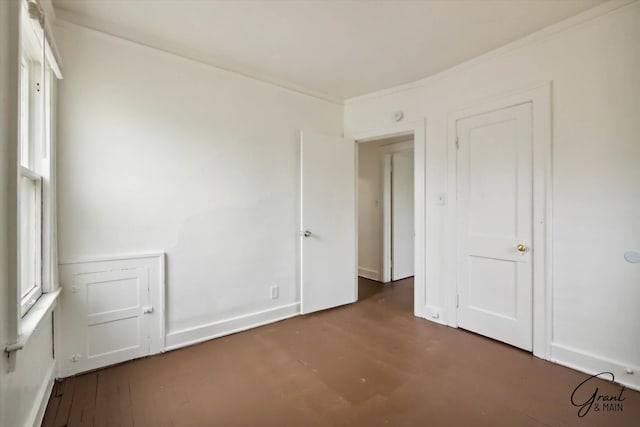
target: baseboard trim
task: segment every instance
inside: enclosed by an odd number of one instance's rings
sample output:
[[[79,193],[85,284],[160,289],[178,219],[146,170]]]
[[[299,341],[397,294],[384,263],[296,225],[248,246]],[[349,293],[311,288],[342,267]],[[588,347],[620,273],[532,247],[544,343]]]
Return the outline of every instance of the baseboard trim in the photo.
[[[300,314],[300,303],[294,303],[230,318],[195,327],[180,330],[168,333],[166,337],[166,344],[165,351],[169,351],[206,341],[223,336],[243,331],[279,321],[296,316]]]
[[[39,427],[42,423],[47,405],[52,392],[55,378],[55,373],[56,361],[52,360],[47,370],[47,373],[38,391],[28,418],[24,425],[27,426]]]
[[[379,281],[380,281],[380,276],[378,271],[376,270],[366,268],[362,267],[358,267],[358,276],[372,280]]]
[[[623,385],[628,388],[640,391],[640,367],[624,363],[599,356],[557,343],[552,343],[551,348],[551,361],[558,364],[592,375],[604,372],[610,372],[614,374],[615,378],[615,382]],[[625,372],[629,369],[632,369],[632,374]]]

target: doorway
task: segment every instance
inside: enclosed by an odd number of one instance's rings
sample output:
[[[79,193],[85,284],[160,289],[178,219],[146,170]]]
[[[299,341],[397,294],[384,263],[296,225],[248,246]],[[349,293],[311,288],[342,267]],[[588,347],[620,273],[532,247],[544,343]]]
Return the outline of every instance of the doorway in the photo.
[[[412,295],[415,253],[414,218],[415,205],[414,194],[414,138],[412,133],[388,138],[373,139],[358,145],[358,201],[357,205],[358,227],[358,270],[360,294],[368,295],[382,288],[383,284],[392,283],[406,288],[410,286]]]
[[[426,317],[425,248],[425,148],[426,144],[425,121],[397,123],[386,128],[344,137],[304,131],[300,136],[300,220],[298,230],[300,238],[298,272],[300,283],[300,310],[304,314],[352,303],[358,301],[358,282],[365,279],[367,271],[362,268],[359,273],[358,227],[358,150],[360,145],[379,144],[412,140],[414,145],[414,226],[414,271],[410,290],[414,316]],[[375,275],[371,279],[381,287],[381,245],[373,253],[377,258],[376,269],[370,269]],[[378,195],[376,211],[380,212],[382,199]],[[380,245],[380,233],[376,233]],[[382,221],[378,213],[377,222]]]
[[[481,162],[468,163],[470,153],[479,162],[486,151],[468,138],[485,137],[515,128],[522,129],[505,149],[514,154],[526,140],[529,147],[519,157],[529,165],[523,168],[512,159],[510,165],[503,150],[499,150],[494,154],[502,161],[488,177],[493,178],[498,174],[510,173],[514,180],[526,171],[529,206],[512,200],[516,192],[511,191],[512,202],[521,212],[528,211],[530,217],[526,225],[526,232],[521,234],[520,225],[510,231],[511,241],[501,247],[501,256],[514,257],[521,262],[513,263],[507,259],[501,262],[499,257],[493,257],[504,272],[510,263],[512,271],[519,279],[512,282],[518,289],[521,283],[530,282],[530,302],[526,304],[531,338],[526,337],[522,346],[538,357],[549,360],[551,356],[552,273],[550,266],[552,225],[552,189],[551,82],[544,82],[449,114],[448,119],[448,156],[446,226],[449,237],[446,251],[448,260],[447,323],[451,326],[473,330],[468,321],[462,319],[464,307],[487,309],[504,315],[495,317],[506,320],[504,313],[508,313],[506,301],[492,301],[493,307],[473,296],[465,301],[463,294],[490,295],[492,291],[477,292],[480,288],[472,289],[468,279],[477,280],[478,276],[470,277],[469,259],[478,266],[478,261],[486,266],[494,261],[484,261],[485,255],[474,257],[475,248],[474,235],[479,227],[494,227],[491,234],[500,238],[495,222],[478,221],[477,210],[465,208],[465,200],[460,200],[460,193],[466,193],[467,202],[478,193],[478,184],[492,184],[469,176],[467,172],[474,169],[478,172],[486,171]],[[519,281],[520,274],[530,267],[532,275],[526,274],[526,282]],[[502,338],[492,332],[489,336],[507,342],[512,340],[504,334]],[[500,138],[488,138],[496,143],[505,143],[503,134]],[[497,209],[497,204],[485,203],[482,208]],[[492,197],[501,199],[504,195],[492,190]],[[514,323],[518,323],[522,313],[517,310]],[[486,280],[486,273],[499,273],[491,268],[482,273]],[[495,120],[500,113],[510,116]],[[505,280],[491,280],[494,285]],[[525,196],[525,191],[518,191],[519,195]],[[469,183],[477,188],[467,188]],[[511,300],[511,304],[520,304]]]

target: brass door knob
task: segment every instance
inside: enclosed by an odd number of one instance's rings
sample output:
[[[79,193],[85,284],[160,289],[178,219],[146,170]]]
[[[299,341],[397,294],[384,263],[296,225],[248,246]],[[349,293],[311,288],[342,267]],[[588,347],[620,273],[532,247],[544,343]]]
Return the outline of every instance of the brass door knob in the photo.
[[[520,244],[517,246],[517,250],[520,252],[526,252],[527,250],[527,246],[523,245],[524,244]]]

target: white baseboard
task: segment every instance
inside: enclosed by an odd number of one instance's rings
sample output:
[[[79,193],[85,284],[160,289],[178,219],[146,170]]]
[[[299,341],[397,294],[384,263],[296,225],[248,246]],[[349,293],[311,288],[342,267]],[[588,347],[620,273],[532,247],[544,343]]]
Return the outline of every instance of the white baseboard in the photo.
[[[169,351],[212,339],[264,325],[286,319],[300,314],[300,302],[286,305],[231,318],[225,319],[196,327],[188,328],[168,333],[166,337],[166,346],[165,351]]]
[[[366,268],[362,267],[358,267],[358,275],[361,277],[366,278],[371,280],[380,281],[380,275],[378,271],[376,270]]]
[[[614,374],[616,382],[632,389],[640,391],[640,367],[627,364],[592,354],[567,346],[561,344],[553,343],[551,346],[551,361],[588,374],[594,375],[603,372],[610,372]],[[633,370],[632,375],[625,372],[629,369]]]
[[[52,392],[55,376],[56,361],[52,359],[48,368],[46,375],[41,385],[38,390],[33,406],[24,425],[37,427],[41,426],[49,399]]]

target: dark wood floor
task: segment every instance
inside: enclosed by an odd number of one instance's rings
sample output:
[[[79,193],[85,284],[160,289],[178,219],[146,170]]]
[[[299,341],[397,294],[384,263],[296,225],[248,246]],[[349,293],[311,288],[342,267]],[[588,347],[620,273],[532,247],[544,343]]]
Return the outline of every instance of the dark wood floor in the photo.
[[[577,409],[569,402],[572,391],[587,375],[534,358],[531,354],[465,331],[438,325],[412,316],[413,284],[411,279],[384,286],[361,278],[359,303],[295,318],[164,354],[130,362],[64,380],[56,384],[45,414],[44,426],[386,426],[640,426],[640,393],[625,389],[622,411],[608,412],[591,410],[584,418],[577,418]],[[618,395],[621,387],[598,379],[599,394]]]

